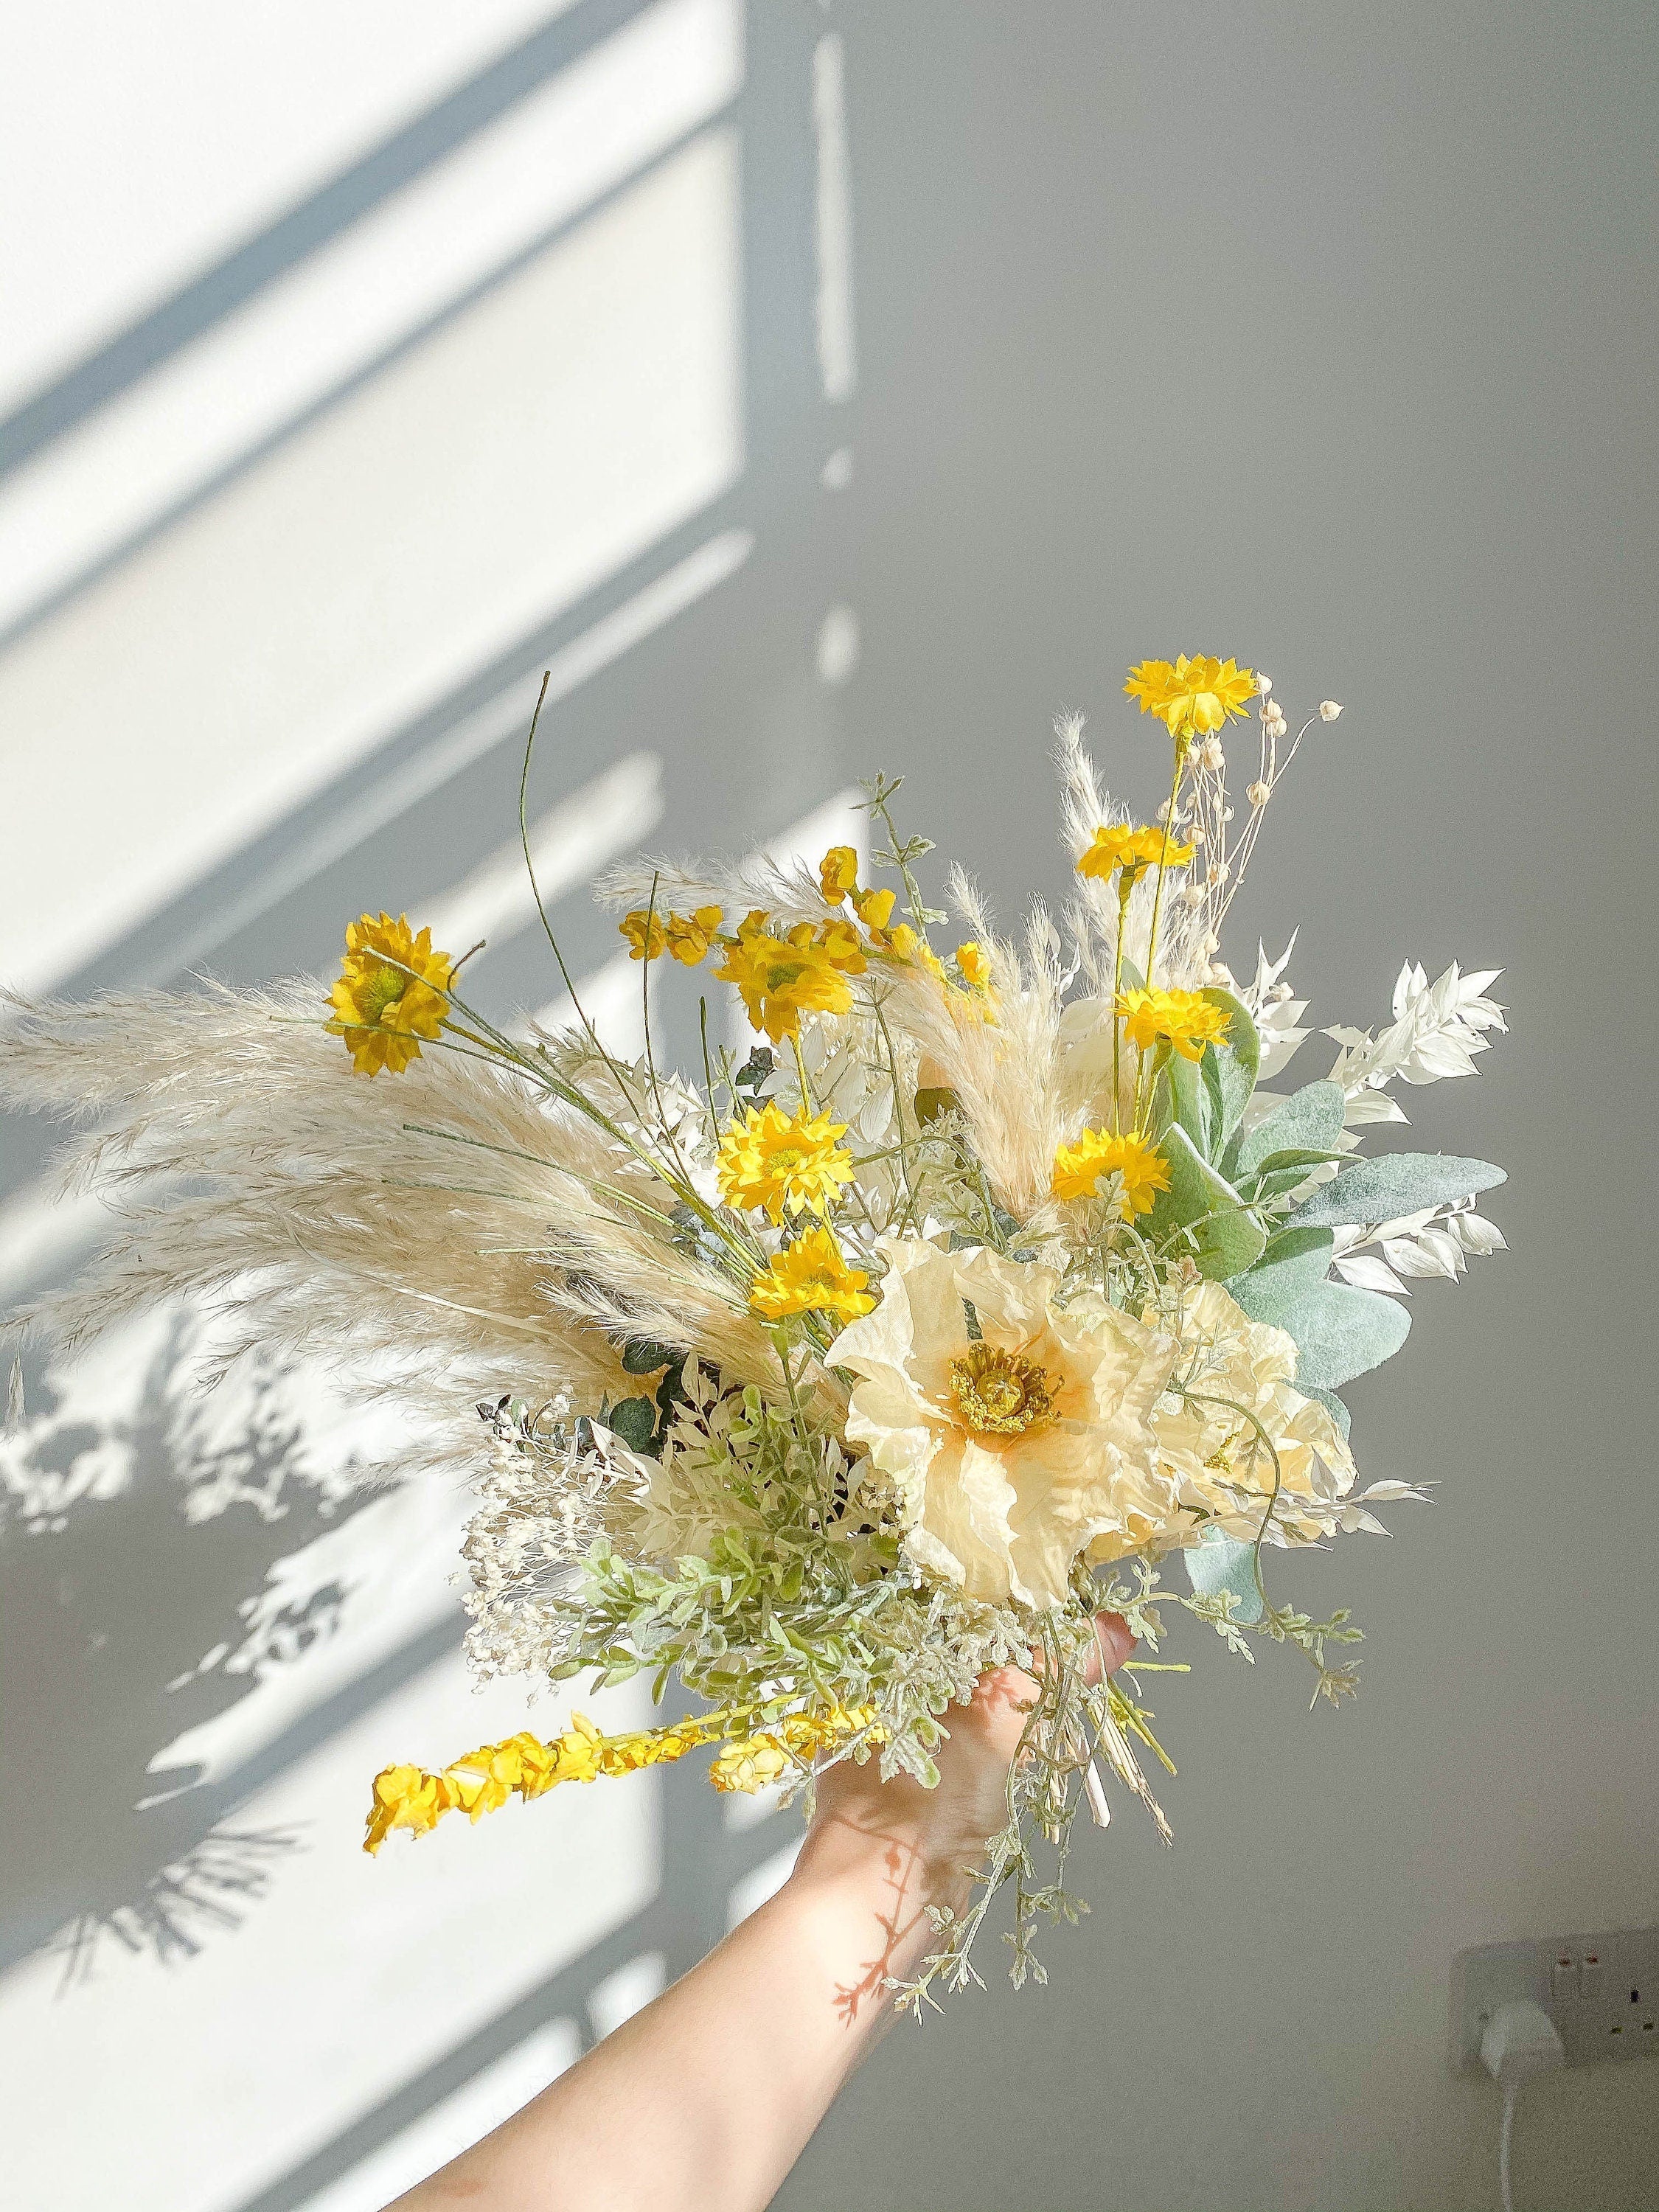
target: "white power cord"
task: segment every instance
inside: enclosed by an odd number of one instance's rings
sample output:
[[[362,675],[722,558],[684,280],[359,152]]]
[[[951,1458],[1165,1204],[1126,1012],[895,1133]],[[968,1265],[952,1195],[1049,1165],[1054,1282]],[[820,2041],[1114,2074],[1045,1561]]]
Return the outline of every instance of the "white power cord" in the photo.
[[[1542,2007],[1529,2000],[1514,2000],[1498,2008],[1483,2033],[1480,2054],[1486,2067],[1504,2090],[1504,2099],[1499,2139],[1499,2180],[1502,2212],[1514,2212],[1511,2191],[1511,2153],[1515,2112],[1522,2083],[1538,2074],[1564,2066],[1565,2054],[1560,2037]]]

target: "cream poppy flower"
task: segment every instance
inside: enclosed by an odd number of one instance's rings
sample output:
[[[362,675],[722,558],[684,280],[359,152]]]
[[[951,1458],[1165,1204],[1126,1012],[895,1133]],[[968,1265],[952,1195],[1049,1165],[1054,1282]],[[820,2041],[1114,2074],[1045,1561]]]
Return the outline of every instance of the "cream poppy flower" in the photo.
[[[1188,1303],[1182,1319],[1181,1374],[1193,1396],[1168,1401],[1152,1418],[1163,1468],[1179,1486],[1182,1502],[1235,1539],[1254,1541],[1272,1498],[1275,1477],[1273,1460],[1255,1428],[1234,1407],[1246,1408],[1271,1438],[1279,1462],[1279,1489],[1266,1540],[1283,1545],[1318,1541],[1338,1528],[1356,1470],[1347,1445],[1327,1408],[1292,1388],[1297,1350],[1284,1330],[1251,1321],[1220,1284],[1205,1283]]]
[[[889,1265],[878,1308],[842,1331],[825,1358],[856,1376],[845,1432],[893,1482],[907,1529],[907,1551],[921,1571],[980,1601],[1049,1608],[1065,1602],[1073,1561],[1094,1542],[1109,1544],[1112,1556],[1137,1547],[1136,1528],[1163,1525],[1178,1510],[1177,1483],[1159,1468],[1151,1415],[1176,1358],[1176,1341],[1088,1292],[1063,1308],[1054,1304],[1059,1276],[1037,1264],[1016,1265],[984,1249],[950,1252],[927,1242],[884,1238],[879,1246]],[[980,1334],[969,1334],[969,1306]]]

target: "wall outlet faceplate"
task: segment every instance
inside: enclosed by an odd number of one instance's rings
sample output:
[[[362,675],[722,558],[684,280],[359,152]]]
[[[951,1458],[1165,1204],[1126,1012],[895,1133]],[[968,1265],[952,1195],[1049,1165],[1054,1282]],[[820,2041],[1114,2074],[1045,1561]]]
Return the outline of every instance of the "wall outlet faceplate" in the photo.
[[[1659,2056],[1659,1926],[1639,1929],[1521,1941],[1465,1949],[1454,1961],[1452,1984],[1452,2063],[1456,2069],[1480,2069],[1480,2038],[1498,2007],[1513,1999],[1531,1999],[1544,2009],[1560,2034],[1568,2066]]]

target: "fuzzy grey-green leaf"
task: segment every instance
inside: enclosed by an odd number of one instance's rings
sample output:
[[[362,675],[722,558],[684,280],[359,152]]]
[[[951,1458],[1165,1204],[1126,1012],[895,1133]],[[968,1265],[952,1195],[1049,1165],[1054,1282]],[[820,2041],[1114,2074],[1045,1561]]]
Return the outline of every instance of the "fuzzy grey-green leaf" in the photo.
[[[1395,1153],[1362,1160],[1320,1187],[1290,1218],[1293,1224],[1305,1226],[1374,1224],[1473,1196],[1506,1180],[1504,1170],[1484,1161],[1429,1153]]]
[[[1166,1128],[1158,1142],[1170,1176],[1170,1188],[1159,1196],[1145,1225],[1149,1240],[1177,1258],[1184,1251],[1191,1254],[1205,1276],[1224,1282],[1250,1267],[1264,1251],[1265,1234],[1235,1189],[1200,1156],[1184,1127],[1176,1122]]]

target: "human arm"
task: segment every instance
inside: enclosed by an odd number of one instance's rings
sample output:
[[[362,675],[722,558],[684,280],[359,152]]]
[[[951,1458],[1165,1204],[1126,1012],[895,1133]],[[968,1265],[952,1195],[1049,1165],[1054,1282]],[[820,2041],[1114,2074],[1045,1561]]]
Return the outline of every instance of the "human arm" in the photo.
[[[1006,1779],[1035,1686],[1012,1668],[983,1678],[969,1707],[951,1710],[933,1790],[902,1777],[882,1783],[875,1762],[831,1766],[820,1779],[817,1814],[789,1880],[687,1975],[613,2033],[489,2137],[398,2202],[403,2212],[442,2212],[453,2204],[510,2212],[763,2212],[845,2081],[891,2013],[885,1978],[912,1972],[931,1942],[928,1905],[962,1905],[987,1841],[1006,1819]],[[1108,1671],[1127,1657],[1132,1639],[1116,1615],[1103,1615],[1099,1639]]]

